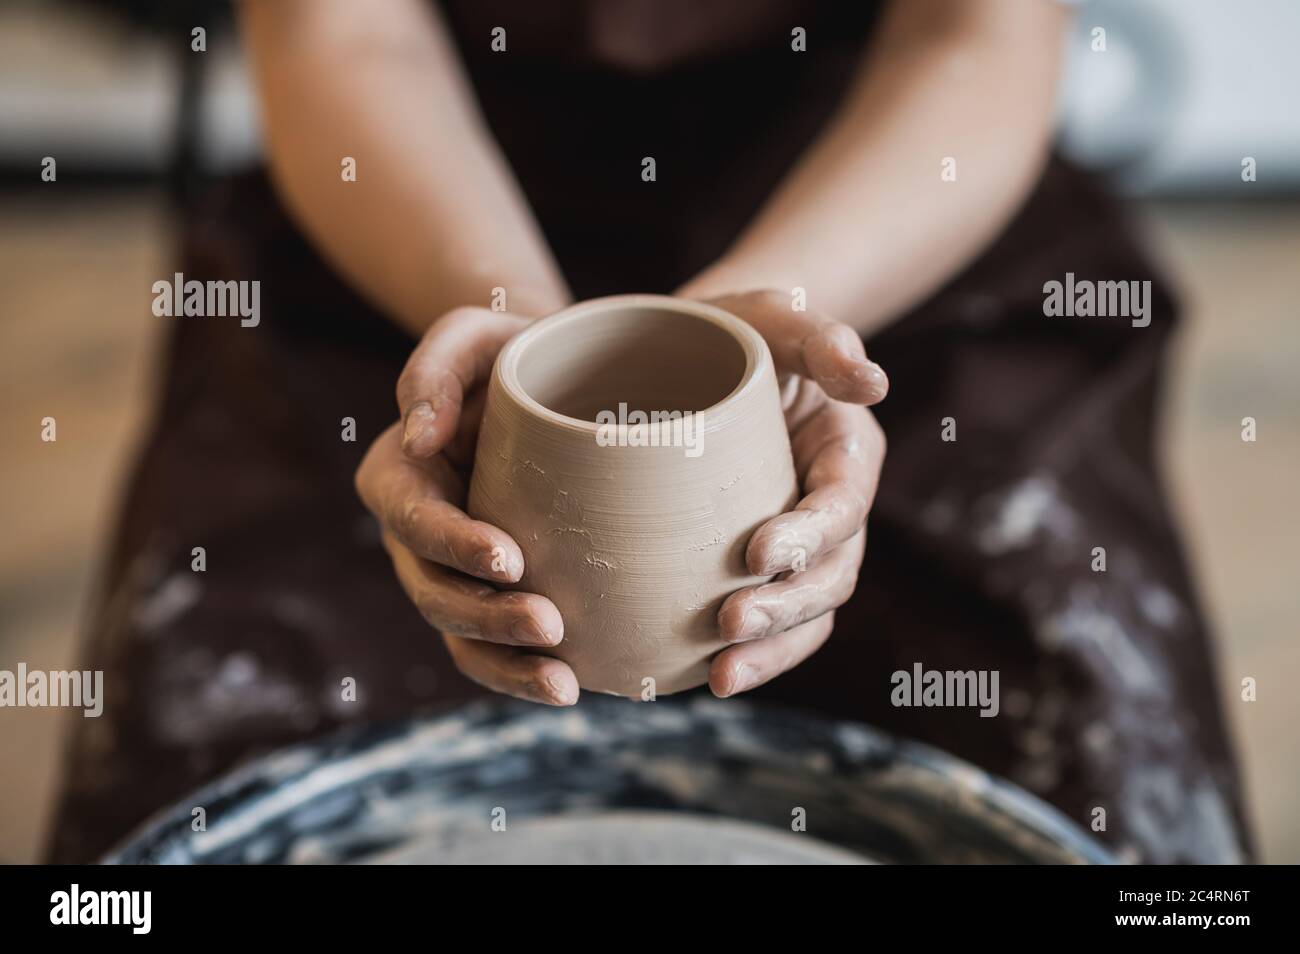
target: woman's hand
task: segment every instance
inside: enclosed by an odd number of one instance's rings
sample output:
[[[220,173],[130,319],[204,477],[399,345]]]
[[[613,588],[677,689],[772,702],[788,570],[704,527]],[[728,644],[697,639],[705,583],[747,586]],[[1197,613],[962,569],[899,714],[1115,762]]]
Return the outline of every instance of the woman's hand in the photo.
[[[529,318],[477,308],[457,308],[432,324],[408,361],[396,387],[401,420],[376,439],[356,473],[356,487],[363,502],[380,522],[383,540],[403,588],[427,621],[439,630],[456,665],[465,676],[490,689],[527,700],[554,705],[572,705],[580,690],[572,669],[562,661],[528,650],[558,644],[563,637],[563,620],[552,601],[536,594],[499,590],[492,585],[519,581],[525,564],[518,544],[501,529],[467,517],[463,509],[488,379],[496,355],[507,340],[529,323]]]
[[[776,292],[755,292],[710,299],[712,303],[750,322],[766,339],[783,383],[782,398],[797,473],[804,495],[792,512],[774,517],[754,532],[745,551],[749,571],[756,575],[780,574],[774,581],[736,591],[723,604],[717,617],[722,638],[734,644],[713,658],[708,685],[716,695],[725,697],[757,687],[803,661],[820,647],[832,632],[834,612],[854,591],[865,548],[865,522],[874,497],[885,452],[885,435],[867,407],[883,399],[889,387],[884,371],[867,359],[860,336],[847,326],[810,312],[793,312],[789,295]]]
[[[495,691],[551,705],[573,705],[580,689],[569,665],[528,649],[558,644],[563,636],[563,620],[551,600],[537,594],[498,590],[492,585],[518,582],[525,564],[518,544],[501,529],[466,516],[463,508],[491,366],[503,344],[530,322],[526,317],[462,307],[437,320],[410,357],[396,388],[402,419],[377,438],[356,474],[358,494],[378,520],[400,583],[427,621],[440,631],[457,667],[470,679]],[[865,406],[882,400],[888,387],[884,373],[865,356],[860,338],[848,327],[815,314],[791,311],[788,295],[758,292],[712,299],[713,303],[751,323],[766,339],[783,380],[783,401],[797,472],[806,495],[792,512],[775,517],[756,531],[747,546],[748,568],[756,575],[780,574],[776,580],[732,593],[718,612],[721,637],[735,644],[715,656],[709,686],[722,697],[754,688],[809,657],[830,635],[834,610],[852,594],[865,548],[865,524],[885,451],[884,435]]]

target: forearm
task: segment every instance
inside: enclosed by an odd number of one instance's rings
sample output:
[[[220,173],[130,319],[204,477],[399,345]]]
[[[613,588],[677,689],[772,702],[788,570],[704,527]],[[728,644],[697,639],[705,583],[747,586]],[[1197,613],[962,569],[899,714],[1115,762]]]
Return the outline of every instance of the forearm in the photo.
[[[569,294],[537,225],[504,160],[481,121],[456,56],[435,14],[416,0],[357,3],[352,0],[246,0],[241,6],[241,23],[259,91],[271,168],[279,191],[296,220],[327,259],[375,304],[418,335],[440,314],[458,305],[490,306],[496,286],[506,290],[506,307],[519,314],[542,314],[566,304]],[[341,173],[345,156],[356,160],[356,181],[345,181]]]
[[[1039,174],[1049,146],[1056,73],[1067,12],[1050,0],[908,0],[893,3],[878,31],[865,65],[840,112],[730,251],[681,290],[698,297],[759,288],[806,289],[809,308],[837,317],[865,333],[881,325],[950,278],[1003,227]],[[942,179],[944,159],[955,159],[956,181]]]

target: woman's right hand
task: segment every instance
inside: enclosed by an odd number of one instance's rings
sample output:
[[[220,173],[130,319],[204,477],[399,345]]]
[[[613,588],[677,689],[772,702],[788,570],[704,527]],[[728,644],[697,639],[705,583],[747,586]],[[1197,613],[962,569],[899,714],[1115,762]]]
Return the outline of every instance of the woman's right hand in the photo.
[[[495,357],[507,340],[531,322],[528,318],[466,306],[449,311],[430,327],[406,364],[396,386],[400,418],[373,443],[356,474],[356,491],[381,525],[382,537],[402,586],[425,620],[440,632],[457,668],[467,677],[489,689],[526,700],[553,705],[573,705],[580,694],[576,676],[565,662],[530,650],[558,644],[563,639],[563,621],[555,605],[542,595],[497,589],[493,584],[517,583],[524,571],[524,559],[518,544],[501,529],[467,516],[463,509],[488,382]]]

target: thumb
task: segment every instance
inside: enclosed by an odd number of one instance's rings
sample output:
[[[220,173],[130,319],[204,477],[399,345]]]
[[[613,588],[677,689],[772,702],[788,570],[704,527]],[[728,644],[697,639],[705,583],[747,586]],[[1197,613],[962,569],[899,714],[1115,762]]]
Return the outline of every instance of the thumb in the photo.
[[[815,382],[832,398],[843,402],[869,406],[880,402],[888,392],[888,378],[881,367],[867,358],[861,337],[849,326],[814,312],[792,310],[790,297],[773,291],[757,291],[709,299],[709,303],[730,312],[748,323],[762,335],[770,349],[778,372],[798,374]]]
[[[530,323],[528,319],[512,314],[471,307],[461,307],[448,312],[431,326],[410,356],[397,384],[397,400],[403,423],[402,449],[408,457],[423,459],[438,453],[455,437],[464,401],[473,389],[487,380],[498,352],[507,341]]]

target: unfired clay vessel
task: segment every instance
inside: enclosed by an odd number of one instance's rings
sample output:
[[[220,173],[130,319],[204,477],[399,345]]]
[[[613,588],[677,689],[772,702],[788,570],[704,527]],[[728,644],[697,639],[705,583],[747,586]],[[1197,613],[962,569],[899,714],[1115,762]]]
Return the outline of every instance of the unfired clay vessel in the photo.
[[[468,503],[470,515],[507,530],[523,550],[526,572],[516,588],[549,596],[564,617],[564,640],[550,652],[572,665],[582,688],[639,698],[685,690],[707,682],[709,659],[724,646],[717,634],[716,615],[723,599],[736,589],[762,581],[745,570],[744,552],[752,531],[796,502],[797,484],[772,359],[764,341],[750,326],[729,313],[702,303],[660,296],[625,295],[587,301],[535,323],[509,342],[498,356],[489,386]],[[637,412],[682,412],[681,419],[640,425]]]

